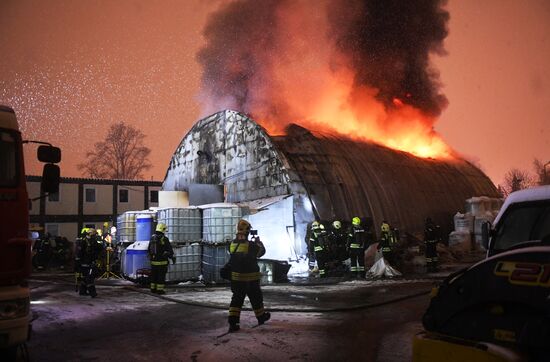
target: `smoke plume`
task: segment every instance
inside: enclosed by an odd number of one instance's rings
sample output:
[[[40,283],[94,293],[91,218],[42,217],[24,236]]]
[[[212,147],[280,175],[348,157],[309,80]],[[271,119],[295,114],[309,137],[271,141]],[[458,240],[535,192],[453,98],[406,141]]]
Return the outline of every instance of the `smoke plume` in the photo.
[[[430,54],[444,55],[443,41],[447,35],[448,12],[444,8],[445,0],[377,0],[236,0],[224,5],[211,15],[204,31],[206,43],[197,56],[203,68],[201,96],[204,115],[228,108],[250,114],[272,132],[276,132],[288,123],[293,122],[324,129],[337,129],[340,133],[353,134],[371,139],[384,139],[383,134],[391,132],[395,141],[395,134],[406,128],[407,134],[420,133],[430,139],[433,135],[432,124],[448,102],[440,91],[439,74],[430,65]],[[396,143],[409,142],[406,136]]]

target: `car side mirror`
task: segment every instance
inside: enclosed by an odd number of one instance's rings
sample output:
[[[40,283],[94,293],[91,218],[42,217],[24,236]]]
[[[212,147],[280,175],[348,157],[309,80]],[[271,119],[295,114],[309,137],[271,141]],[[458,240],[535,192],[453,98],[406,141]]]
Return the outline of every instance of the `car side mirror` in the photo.
[[[49,163],[59,163],[61,160],[61,152],[60,148],[52,146],[44,145],[42,145],[38,147],[37,152],[37,157],[40,162]]]
[[[482,238],[482,245],[487,251],[489,247],[489,240],[490,236],[491,224],[489,221],[485,221],[487,222],[483,222],[481,226]]]
[[[56,193],[59,191],[60,177],[60,170],[59,166],[49,163],[44,165],[42,177],[42,181],[41,185],[43,193]]]

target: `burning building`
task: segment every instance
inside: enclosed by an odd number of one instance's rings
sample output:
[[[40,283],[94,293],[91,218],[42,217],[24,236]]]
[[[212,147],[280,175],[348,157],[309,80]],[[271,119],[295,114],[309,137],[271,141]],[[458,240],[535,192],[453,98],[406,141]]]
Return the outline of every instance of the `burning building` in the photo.
[[[423,231],[425,217],[431,216],[446,231],[450,230],[453,214],[464,208],[465,199],[475,195],[497,196],[497,190],[488,177],[470,163],[460,158],[448,158],[441,160],[417,157],[409,153],[392,149],[370,142],[354,140],[344,136],[312,131],[297,125],[288,125],[285,135],[273,136],[248,116],[231,110],[225,110],[199,120],[182,140],[171,159],[163,186],[164,190],[188,190],[193,201],[193,190],[213,190],[223,187],[223,202],[245,204],[252,210],[248,218],[259,231],[268,249],[267,258],[282,260],[306,254],[305,236],[307,224],[316,219],[349,221],[354,215],[372,218],[376,231],[384,219],[401,230],[413,233]]]

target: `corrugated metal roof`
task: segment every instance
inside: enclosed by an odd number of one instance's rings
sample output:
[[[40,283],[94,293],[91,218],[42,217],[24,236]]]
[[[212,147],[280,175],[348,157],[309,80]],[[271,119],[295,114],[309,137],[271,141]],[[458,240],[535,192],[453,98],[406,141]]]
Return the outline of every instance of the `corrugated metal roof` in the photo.
[[[452,223],[452,215],[458,211],[464,210],[465,199],[477,195],[498,197],[497,191],[491,180],[477,168],[463,159],[445,161],[415,157],[408,153],[394,150],[371,143],[360,142],[328,135],[313,134],[300,126],[292,125],[287,130],[287,135],[272,138],[276,146],[286,157],[290,164],[290,174],[295,174],[306,188],[321,219],[340,219],[349,220],[354,216],[371,216],[377,226],[385,219],[398,228],[410,231],[422,231],[425,218],[429,216],[446,228],[445,224]]]
[[[222,111],[199,121],[183,139],[173,156],[163,186],[164,190],[185,190],[191,183],[209,183],[225,185],[227,202],[240,202],[290,194],[308,195],[319,218],[327,220],[337,219],[349,220],[354,216],[371,216],[376,227],[384,220],[403,230],[414,232],[423,231],[425,218],[429,216],[442,226],[443,231],[451,230],[454,214],[458,211],[464,211],[466,198],[484,195],[492,197],[498,197],[497,190],[488,177],[476,167],[462,159],[447,161],[419,158],[405,152],[397,151],[371,143],[360,142],[331,135],[313,134],[300,126],[292,125],[287,130],[287,135],[270,137],[252,120],[243,114],[232,111]]]

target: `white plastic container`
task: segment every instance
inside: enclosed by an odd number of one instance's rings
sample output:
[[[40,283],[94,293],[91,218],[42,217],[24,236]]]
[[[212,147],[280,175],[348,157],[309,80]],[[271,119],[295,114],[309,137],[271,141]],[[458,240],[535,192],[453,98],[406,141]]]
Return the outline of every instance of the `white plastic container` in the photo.
[[[232,204],[213,204],[203,206],[203,224],[202,228],[203,232],[203,241],[207,243],[223,243],[228,241],[234,239],[236,232],[236,227],[239,220],[243,215],[243,211],[239,206]]]
[[[166,281],[174,282],[178,282],[196,279],[198,279],[201,274],[201,245],[198,243],[188,245],[180,246],[173,245],[174,255],[176,258],[176,264],[169,263],[168,272],[166,276]]]
[[[465,214],[457,213],[454,217],[454,230],[460,232],[470,233],[474,231],[474,217],[470,214],[469,213]]]
[[[466,249],[470,248],[471,244],[471,233],[467,232],[454,231],[449,234],[449,246],[457,246],[457,245],[465,247]]]
[[[167,208],[158,210],[158,222],[167,224],[168,230],[165,234],[171,242],[189,242],[200,241],[202,238],[202,219],[201,210],[196,207],[188,207],[184,208]]]

